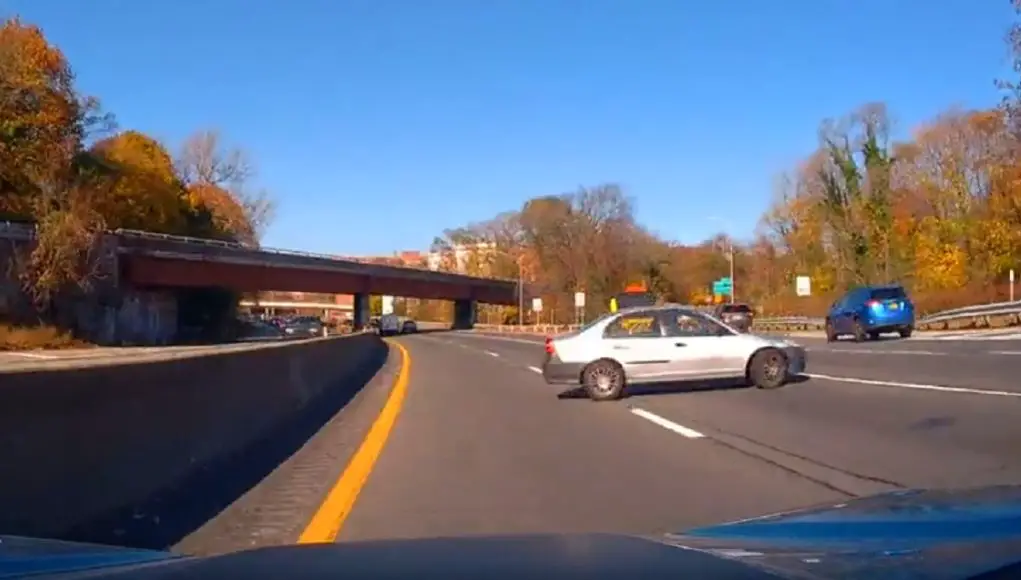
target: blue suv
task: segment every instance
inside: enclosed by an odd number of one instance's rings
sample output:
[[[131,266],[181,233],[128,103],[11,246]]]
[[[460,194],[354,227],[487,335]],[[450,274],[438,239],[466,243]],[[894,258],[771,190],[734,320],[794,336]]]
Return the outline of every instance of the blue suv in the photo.
[[[832,342],[842,335],[852,335],[857,342],[877,339],[881,333],[898,332],[903,339],[911,336],[915,321],[914,306],[902,286],[896,285],[857,287],[832,304],[826,318],[826,334],[828,342]]]

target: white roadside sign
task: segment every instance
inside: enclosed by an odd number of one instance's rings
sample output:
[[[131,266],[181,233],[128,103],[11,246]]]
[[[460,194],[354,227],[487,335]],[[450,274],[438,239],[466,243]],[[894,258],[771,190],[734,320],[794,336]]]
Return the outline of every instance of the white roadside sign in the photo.
[[[576,308],[585,308],[585,299],[586,297],[584,292],[576,292],[574,296],[574,303]]]
[[[796,294],[799,296],[807,296],[811,295],[811,282],[810,277],[806,276],[797,276],[796,281]]]
[[[532,303],[532,310],[535,312],[541,312],[543,304],[541,298],[533,298]]]

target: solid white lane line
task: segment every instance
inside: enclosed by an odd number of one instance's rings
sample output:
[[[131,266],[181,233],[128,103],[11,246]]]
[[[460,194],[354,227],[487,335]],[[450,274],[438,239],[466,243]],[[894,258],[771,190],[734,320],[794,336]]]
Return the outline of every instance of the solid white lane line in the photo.
[[[876,380],[834,376],[810,373],[806,373],[803,375],[813,378],[841,382],[908,389],[925,390],[943,392],[1009,397],[1021,397],[1021,392],[1015,392],[995,390],[977,389],[926,384],[922,384]]]
[[[946,353],[934,351],[918,350],[887,350],[865,349],[846,349],[824,348],[812,348],[805,349],[809,352],[848,354],[875,355],[922,355],[931,356],[953,354],[973,354],[971,353]]]
[[[990,354],[1001,355],[1021,355],[1021,351],[990,351]]]
[[[500,355],[497,353],[492,351],[486,350],[484,352],[489,355],[493,357],[497,357],[497,359]]]
[[[649,421],[663,428],[678,434],[687,438],[695,439],[704,437],[703,434],[695,430],[680,425],[660,416],[636,407],[632,407],[629,411],[633,414]]]
[[[529,366],[528,369],[536,373],[541,374],[542,374],[542,369],[539,368],[534,366]]]

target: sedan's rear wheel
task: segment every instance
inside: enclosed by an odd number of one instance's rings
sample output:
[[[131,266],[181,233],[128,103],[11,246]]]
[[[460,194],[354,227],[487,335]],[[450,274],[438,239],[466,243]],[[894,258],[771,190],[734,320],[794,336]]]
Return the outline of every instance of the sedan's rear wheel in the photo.
[[[780,349],[768,348],[755,353],[749,365],[748,378],[753,385],[762,389],[772,389],[780,387],[787,383],[788,375],[788,359]]]
[[[582,384],[589,398],[594,401],[617,400],[622,396],[625,385],[625,373],[619,364],[609,360],[600,360],[587,365],[582,374]]]

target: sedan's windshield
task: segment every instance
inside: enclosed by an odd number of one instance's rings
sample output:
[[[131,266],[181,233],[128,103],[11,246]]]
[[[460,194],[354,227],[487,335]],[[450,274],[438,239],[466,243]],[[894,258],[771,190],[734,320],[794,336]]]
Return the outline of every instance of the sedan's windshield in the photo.
[[[596,318],[584,324],[580,327],[578,331],[579,333],[584,332],[593,327],[597,325],[612,316],[613,316],[613,313],[604,313]]]

